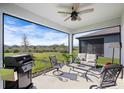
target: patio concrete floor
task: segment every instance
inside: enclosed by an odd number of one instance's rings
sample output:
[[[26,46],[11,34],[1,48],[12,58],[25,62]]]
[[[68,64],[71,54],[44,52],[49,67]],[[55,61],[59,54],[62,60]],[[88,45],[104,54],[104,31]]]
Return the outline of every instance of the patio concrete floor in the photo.
[[[54,71],[51,71],[47,73],[45,74],[47,75],[41,75],[34,78],[33,79],[34,87],[32,88],[37,89],[90,89],[88,88],[92,85],[98,84],[98,82],[99,82],[97,78],[90,76],[89,78],[92,80],[88,81],[87,81],[85,77],[80,74],[77,75],[77,73],[73,71],[72,70],[69,74],[69,68],[68,66],[64,66],[61,70],[65,73],[61,76],[55,76],[51,73]],[[108,89],[123,89],[124,87],[124,80],[118,78],[117,82],[117,86],[115,86],[107,88]]]

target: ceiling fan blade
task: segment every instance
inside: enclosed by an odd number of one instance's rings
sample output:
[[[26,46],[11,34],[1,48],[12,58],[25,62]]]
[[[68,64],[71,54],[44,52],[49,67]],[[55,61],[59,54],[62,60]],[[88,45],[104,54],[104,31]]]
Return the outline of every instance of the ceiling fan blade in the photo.
[[[78,12],[79,14],[83,14],[93,12],[95,10],[92,8],[90,9],[83,10]]]
[[[80,21],[82,20],[81,17],[77,16],[77,20]]]
[[[72,17],[70,16],[68,17],[63,21],[66,21]]]
[[[58,13],[68,14],[72,14],[69,12],[58,11]]]
[[[77,11],[79,8],[79,3],[73,3],[72,9],[73,11]]]

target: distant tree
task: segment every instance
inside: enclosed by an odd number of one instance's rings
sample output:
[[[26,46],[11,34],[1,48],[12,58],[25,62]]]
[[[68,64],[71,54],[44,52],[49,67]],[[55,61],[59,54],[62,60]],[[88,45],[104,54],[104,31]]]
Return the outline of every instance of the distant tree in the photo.
[[[9,53],[11,51],[9,49],[5,49],[5,53]]]
[[[34,53],[35,52],[36,52],[37,47],[35,46],[33,46]]]
[[[28,52],[31,53],[33,51],[30,49],[28,49]]]
[[[26,34],[23,34],[22,39],[22,45],[24,52],[28,52],[28,50],[29,42]]]
[[[21,52],[17,49],[13,50],[13,53],[17,53]]]
[[[63,47],[61,48],[65,47],[64,43],[59,45],[61,46],[59,47]]]
[[[60,45],[59,48],[59,52],[63,53],[67,53],[67,48],[64,44],[64,43]]]
[[[19,46],[17,45],[13,45],[12,48],[19,48]]]

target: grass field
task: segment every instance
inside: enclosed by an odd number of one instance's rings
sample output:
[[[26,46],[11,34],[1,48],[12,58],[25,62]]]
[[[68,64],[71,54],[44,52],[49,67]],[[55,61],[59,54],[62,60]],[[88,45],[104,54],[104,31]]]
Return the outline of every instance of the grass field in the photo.
[[[33,56],[35,61],[35,65],[32,70],[33,73],[47,69],[51,67],[51,64],[49,60],[49,56],[52,55],[56,55],[57,58],[59,62],[64,61],[64,59],[62,55],[62,53],[56,52],[46,52],[44,53],[33,53]],[[19,55],[17,53],[7,53],[3,54],[6,56]]]
[[[64,61],[65,63],[64,57],[63,59],[62,53],[56,52],[47,52],[43,53],[33,53],[33,55],[35,62],[35,66],[33,67],[32,72],[34,73],[45,70],[46,69],[51,68],[51,64],[49,58],[50,55],[56,55],[57,58],[59,62],[63,62]],[[99,57],[97,60],[97,64],[99,65],[103,65],[108,62],[111,62],[111,58]],[[17,53],[5,53],[5,56],[8,56],[17,55]],[[114,63],[119,63],[119,59],[115,59]]]
[[[111,63],[112,61],[112,59],[111,58],[99,57],[97,60],[97,64],[100,65],[104,65],[106,63]],[[114,63],[119,64],[119,60],[120,59],[116,58],[114,59]]]

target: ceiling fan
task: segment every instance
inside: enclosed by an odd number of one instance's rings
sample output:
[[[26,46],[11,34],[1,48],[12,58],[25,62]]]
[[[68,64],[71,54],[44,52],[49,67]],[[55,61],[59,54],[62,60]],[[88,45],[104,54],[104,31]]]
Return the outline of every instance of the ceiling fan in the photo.
[[[71,15],[64,20],[65,21],[66,21],[70,19],[71,17],[71,21],[76,21],[76,20],[80,21],[81,19],[82,18],[78,15],[82,14],[89,13],[94,11],[94,8],[86,9],[81,11],[77,10],[79,9],[79,3],[74,3],[72,7],[72,11],[70,12],[59,11],[57,12],[63,14],[67,14]]]

